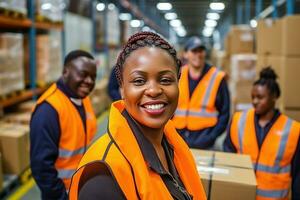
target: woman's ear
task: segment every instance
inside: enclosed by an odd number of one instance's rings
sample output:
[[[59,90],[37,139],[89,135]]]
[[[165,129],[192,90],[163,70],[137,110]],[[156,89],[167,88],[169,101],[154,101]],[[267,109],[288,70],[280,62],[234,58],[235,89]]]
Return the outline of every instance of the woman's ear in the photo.
[[[122,101],[124,98],[124,90],[122,86],[120,86],[119,90],[121,97]]]

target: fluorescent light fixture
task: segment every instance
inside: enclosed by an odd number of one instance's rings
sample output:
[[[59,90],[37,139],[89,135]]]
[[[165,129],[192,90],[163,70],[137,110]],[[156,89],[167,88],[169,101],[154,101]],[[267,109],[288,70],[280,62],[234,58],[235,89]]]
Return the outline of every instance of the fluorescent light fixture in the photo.
[[[207,13],[207,16],[205,16],[209,19],[214,20],[218,20],[220,17],[221,16],[217,13]]]
[[[44,3],[43,5],[42,3],[41,9],[43,10],[47,10],[51,9],[52,5],[51,3]]]
[[[144,26],[142,29],[142,31],[151,31],[151,28],[147,27],[149,26]]]
[[[217,26],[217,21],[208,19],[205,21],[205,25],[208,27],[213,27]]]
[[[220,2],[212,2],[214,3],[210,3],[210,9],[215,10],[220,10],[218,11],[223,10],[224,10],[225,7],[224,3]]]
[[[174,27],[180,27],[182,24],[180,20],[178,19],[174,19],[176,20],[171,20],[170,23],[171,26]]]
[[[99,11],[103,11],[105,8],[105,4],[103,3],[99,3],[96,5],[96,9]]]
[[[171,10],[172,8],[172,4],[171,3],[163,2],[164,3],[160,2],[162,3],[158,3],[156,6],[158,10]]]
[[[130,13],[120,13],[119,15],[119,19],[123,21],[127,21],[132,19],[132,17]]]
[[[257,26],[257,21],[255,19],[251,19],[253,20],[250,20],[250,25],[252,28],[256,28]]]
[[[114,10],[115,9],[115,5],[113,3],[109,3],[108,6],[109,11],[110,10]]]
[[[130,22],[130,26],[134,28],[140,27],[141,25],[141,21],[139,20],[131,20]]]
[[[172,12],[173,13],[166,13],[164,16],[166,20],[173,20],[177,18],[177,14]]]
[[[180,29],[176,31],[177,35],[181,37],[185,37],[187,33],[185,29]]]
[[[211,37],[212,33],[213,33],[214,29],[210,27],[205,27],[202,32],[203,36],[207,37]]]

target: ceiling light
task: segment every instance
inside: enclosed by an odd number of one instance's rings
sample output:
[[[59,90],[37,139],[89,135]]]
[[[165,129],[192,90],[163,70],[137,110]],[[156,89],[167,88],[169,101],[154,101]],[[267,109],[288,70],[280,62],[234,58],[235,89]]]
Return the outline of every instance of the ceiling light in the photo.
[[[217,26],[217,21],[208,19],[208,20],[205,21],[205,25],[208,27],[213,27]]]
[[[151,28],[147,27],[149,26],[144,26],[142,29],[142,31],[151,31]]]
[[[51,8],[52,6],[52,4],[50,3],[44,3],[43,5],[42,3],[41,9],[43,10],[47,10]]]
[[[213,29],[209,28],[204,28],[202,32],[203,36],[206,37],[211,37],[212,33],[213,33]]]
[[[187,33],[185,29],[183,28],[185,27],[180,26],[182,27],[180,27],[177,29],[175,29],[178,36],[183,37],[185,37]]]
[[[165,2],[163,3],[158,3],[156,6],[158,10],[171,10],[172,8],[172,4],[170,3]]]
[[[96,9],[99,11],[103,11],[105,8],[105,4],[103,3],[99,3],[96,5]]]
[[[225,6],[224,3],[220,2],[213,2],[215,3],[210,3],[210,9],[215,10],[224,10]]]
[[[131,27],[136,28],[141,26],[141,21],[139,20],[131,20],[130,23]]]
[[[109,3],[108,6],[109,11],[110,10],[114,10],[115,9],[115,5],[113,3]]]
[[[173,20],[177,18],[177,14],[175,13],[166,13],[164,16],[166,20]]]
[[[207,13],[207,18],[213,20],[218,20],[220,17],[221,16],[217,13]]]
[[[256,28],[257,26],[257,21],[254,19],[253,18],[250,22],[250,26],[253,28]]]
[[[182,25],[181,21],[178,19],[174,19],[176,20],[171,20],[170,23],[171,26],[174,27],[178,27]]]
[[[130,13],[120,13],[119,15],[119,19],[123,21],[127,21],[132,19],[132,17]]]

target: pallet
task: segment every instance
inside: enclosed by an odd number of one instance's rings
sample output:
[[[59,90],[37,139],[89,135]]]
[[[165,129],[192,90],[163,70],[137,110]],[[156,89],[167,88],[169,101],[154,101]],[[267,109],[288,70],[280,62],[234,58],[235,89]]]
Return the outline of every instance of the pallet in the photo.
[[[20,12],[15,10],[6,9],[4,8],[0,8],[0,15],[11,18],[16,19],[24,19],[26,18],[26,14]]]
[[[21,95],[25,92],[25,89],[21,89],[23,90],[18,90],[10,92],[9,93],[0,95],[0,101],[3,100],[4,100],[17,97]]]
[[[32,176],[32,174],[30,169],[29,167],[23,171],[20,175],[5,175],[4,178],[3,188],[1,192],[0,193],[0,199],[5,199],[11,194],[18,188],[23,184],[24,184],[29,181]]]
[[[45,16],[38,14],[36,16],[36,22],[43,22],[52,23],[52,20]]]

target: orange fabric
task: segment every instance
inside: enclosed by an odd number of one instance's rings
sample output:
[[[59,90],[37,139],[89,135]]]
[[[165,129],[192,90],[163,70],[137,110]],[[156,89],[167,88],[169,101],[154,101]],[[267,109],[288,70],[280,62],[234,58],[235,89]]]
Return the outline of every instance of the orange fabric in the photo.
[[[246,154],[250,155],[256,170],[256,176],[258,184],[257,193],[257,200],[270,200],[287,199],[288,193],[290,188],[291,180],[290,170],[292,159],[296,150],[297,144],[299,139],[300,127],[299,123],[290,119],[284,115],[281,114],[268,133],[260,149],[259,150],[255,130],[255,115],[254,108],[244,113],[237,113],[234,115],[230,129],[230,136],[233,144],[237,150],[238,153]]]
[[[113,175],[116,179],[127,199],[138,199],[138,195],[142,199],[172,199],[172,197],[165,185],[160,176],[152,171],[145,162],[142,153],[136,140],[126,120],[121,113],[124,108],[124,101],[119,101],[114,103],[113,104],[110,112],[109,123],[109,132],[95,142],[84,156],[80,164],[79,169],[73,177],[69,195],[71,200],[76,200],[78,197],[79,186],[81,178],[85,178],[82,174],[89,164],[90,165],[96,162],[100,162],[106,165],[110,168]],[[204,190],[201,183],[193,158],[186,144],[176,132],[173,123],[170,121],[166,124],[164,133],[168,141],[174,148],[174,163],[180,177],[189,193],[192,194],[195,200],[206,199]],[[105,153],[105,158],[102,157]]]
[[[87,96],[83,101],[83,105],[85,110],[86,116],[86,130],[84,130],[84,126],[81,119],[80,115],[75,107],[69,99],[64,93],[57,88],[56,84],[54,84],[37,100],[37,105],[45,101],[49,103],[57,112],[59,117],[60,130],[61,132],[59,143],[59,155],[55,163],[55,166],[58,172],[58,175],[63,181],[67,190],[69,189],[71,177],[77,168],[80,161],[87,147],[90,143],[95,135],[97,126],[96,123],[96,118],[93,111],[89,98]]]
[[[199,130],[211,127],[216,125],[217,121],[218,113],[215,104],[218,89],[223,78],[224,78],[225,74],[224,72],[218,71],[216,67],[212,67],[204,76],[195,89],[190,99],[189,89],[188,72],[189,74],[188,66],[184,66],[182,69],[181,77],[179,81],[179,97],[178,106],[173,119],[175,125],[177,129],[181,129],[186,128],[190,130]]]

